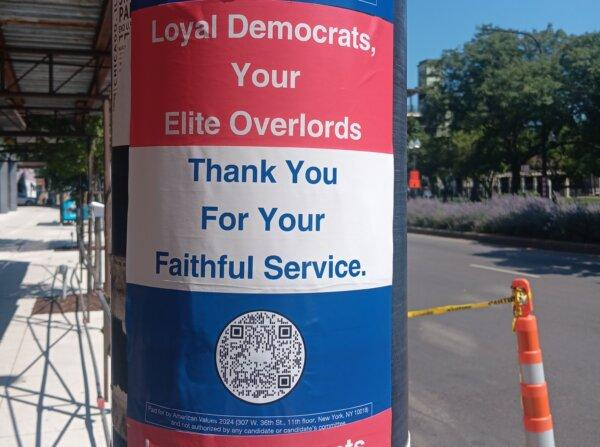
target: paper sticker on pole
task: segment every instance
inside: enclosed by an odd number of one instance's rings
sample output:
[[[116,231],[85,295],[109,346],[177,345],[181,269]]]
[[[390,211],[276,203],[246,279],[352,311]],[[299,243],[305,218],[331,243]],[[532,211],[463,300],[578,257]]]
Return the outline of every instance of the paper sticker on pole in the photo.
[[[393,30],[388,9],[339,0],[335,5],[284,1],[186,2],[135,1],[132,16],[132,109],[127,261],[127,319],[129,378],[128,409],[130,442],[136,445],[275,447],[354,447],[391,445],[391,309],[393,189],[392,118],[392,64]]]

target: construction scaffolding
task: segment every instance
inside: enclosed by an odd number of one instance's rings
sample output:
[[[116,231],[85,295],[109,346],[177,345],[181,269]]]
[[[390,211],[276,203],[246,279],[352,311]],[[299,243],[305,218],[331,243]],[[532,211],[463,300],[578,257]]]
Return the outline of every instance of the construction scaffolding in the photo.
[[[104,127],[104,177],[101,185],[89,180],[86,197],[80,197],[80,203],[91,205],[94,200],[101,200],[105,206],[104,218],[90,218],[85,224],[81,208],[78,221],[78,244],[81,265],[86,267],[87,278],[83,278],[84,270],[71,272],[71,286],[81,294],[82,304],[90,302],[93,294],[103,303],[104,317],[104,376],[100,390],[98,405],[103,407],[110,390],[108,359],[111,351],[110,314],[110,260],[111,225],[110,188],[111,183],[110,146],[110,99],[112,2],[108,0],[66,0],[58,2],[43,2],[28,0],[5,0],[0,3],[0,180],[7,176],[9,188],[0,185],[0,209],[4,207],[3,195],[6,190],[13,193],[16,186],[16,176],[3,175],[4,165],[11,173],[20,160],[35,161],[32,157],[41,150],[61,150],[61,141],[67,139],[83,139],[90,148],[97,136],[86,131],[87,117],[102,116]],[[39,118],[69,121],[71,130],[40,130],[30,124]],[[88,178],[93,179],[93,164],[89,156]],[[12,197],[7,195],[7,211],[12,210]],[[110,426],[105,426],[105,433],[110,444]]]

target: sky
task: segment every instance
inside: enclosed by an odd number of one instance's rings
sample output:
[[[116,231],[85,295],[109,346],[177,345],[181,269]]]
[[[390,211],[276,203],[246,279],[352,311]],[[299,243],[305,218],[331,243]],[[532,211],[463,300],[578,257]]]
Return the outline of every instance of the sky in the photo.
[[[600,31],[600,0],[407,0],[408,40],[408,87],[417,86],[417,64],[424,59],[439,57],[444,49],[455,49],[472,38],[478,26],[482,24],[492,24],[496,26],[521,30],[544,29],[549,24],[562,29],[571,34],[580,34],[591,31]]]

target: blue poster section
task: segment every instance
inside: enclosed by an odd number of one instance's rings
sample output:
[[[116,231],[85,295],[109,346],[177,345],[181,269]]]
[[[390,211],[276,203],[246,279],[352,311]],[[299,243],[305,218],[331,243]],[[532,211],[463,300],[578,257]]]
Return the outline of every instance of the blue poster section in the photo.
[[[323,5],[339,7],[357,11],[382,18],[389,21],[393,21],[394,13],[394,4],[393,0],[293,0],[308,3],[314,3]],[[166,3],[174,3],[180,1],[195,1],[193,0],[132,0],[131,6],[133,10],[139,9]]]
[[[341,292],[280,294],[239,294],[178,291],[128,284],[127,311],[128,355],[130,368],[128,402],[128,414],[135,419],[162,426],[173,426],[169,420],[175,410],[178,420],[202,420],[201,428],[206,432],[218,433],[219,415],[242,415],[246,418],[340,413],[346,423],[365,418],[391,407],[390,381],[381,379],[390,374],[391,287]],[[215,361],[215,350],[219,336],[225,327],[239,315],[259,309],[281,314],[294,323],[302,335],[306,351],[304,370],[300,381],[285,399],[262,405],[244,402],[230,393],[220,380]],[[312,430],[317,429],[310,417],[296,423],[299,429]]]

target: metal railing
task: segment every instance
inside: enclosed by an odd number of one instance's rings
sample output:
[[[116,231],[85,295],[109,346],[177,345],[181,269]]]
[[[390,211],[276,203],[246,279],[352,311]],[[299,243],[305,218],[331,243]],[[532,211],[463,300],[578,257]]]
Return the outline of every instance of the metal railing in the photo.
[[[112,322],[110,305],[102,288],[102,283],[97,270],[92,261],[92,245],[90,242],[87,249],[84,243],[83,238],[84,231],[78,232],[77,245],[80,260],[73,269],[69,279],[69,285],[73,294],[77,296],[78,303],[83,313],[83,324],[91,355],[94,377],[97,393],[97,406],[100,412],[102,424],[107,446],[112,446],[111,431],[109,425],[105,408],[106,399],[105,395],[108,391],[108,378],[106,371],[108,364],[105,357],[104,367],[105,373],[104,394],[100,378],[98,366],[93,345],[88,326],[90,319],[90,299],[95,295],[99,302],[105,316],[104,320],[105,326],[103,331],[109,340],[112,332],[111,323]],[[83,273],[84,268],[92,278],[91,287],[86,291],[87,299],[84,299],[84,294],[82,289]],[[67,266],[61,266],[60,272],[63,276],[63,299],[65,296],[65,280],[67,276],[69,267]],[[82,278],[78,274],[78,270],[82,272]]]

